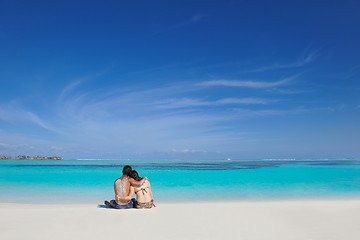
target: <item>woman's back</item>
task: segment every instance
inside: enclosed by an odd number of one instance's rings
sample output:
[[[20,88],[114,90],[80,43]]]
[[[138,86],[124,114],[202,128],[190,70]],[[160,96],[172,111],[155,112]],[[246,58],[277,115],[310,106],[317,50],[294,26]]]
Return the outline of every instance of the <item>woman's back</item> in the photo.
[[[136,196],[137,207],[141,208],[142,207],[148,208],[152,207],[153,203],[153,198],[151,188],[151,186],[148,180],[147,180],[139,187],[134,187],[134,189]]]

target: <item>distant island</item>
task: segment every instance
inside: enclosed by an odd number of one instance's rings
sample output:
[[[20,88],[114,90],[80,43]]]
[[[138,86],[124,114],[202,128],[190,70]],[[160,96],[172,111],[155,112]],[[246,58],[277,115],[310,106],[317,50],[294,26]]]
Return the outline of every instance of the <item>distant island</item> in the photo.
[[[43,156],[39,155],[35,156],[21,155],[16,156],[15,158],[11,156],[5,155],[0,155],[0,159],[3,160],[10,160],[14,159],[19,160],[60,160],[64,159],[60,156]]]

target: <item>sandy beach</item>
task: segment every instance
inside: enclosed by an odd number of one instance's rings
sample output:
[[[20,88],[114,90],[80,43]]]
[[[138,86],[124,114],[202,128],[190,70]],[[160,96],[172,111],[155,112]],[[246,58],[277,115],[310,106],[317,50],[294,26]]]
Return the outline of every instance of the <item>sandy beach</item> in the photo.
[[[360,199],[352,200],[298,200],[254,201],[212,202],[180,203],[158,203],[156,208],[148,210],[140,210],[136,209],[122,210],[108,209],[96,204],[55,204],[51,205],[31,204],[0,203],[0,239],[4,240],[19,239],[88,239],[118,239],[125,235],[127,239],[141,239],[145,238],[157,240],[168,239],[244,239],[325,240],[360,240]]]

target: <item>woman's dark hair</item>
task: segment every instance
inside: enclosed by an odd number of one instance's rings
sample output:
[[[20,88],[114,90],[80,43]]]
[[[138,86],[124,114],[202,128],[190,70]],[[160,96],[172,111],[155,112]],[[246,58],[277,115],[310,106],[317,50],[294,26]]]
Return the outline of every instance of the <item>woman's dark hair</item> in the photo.
[[[142,179],[142,177],[139,177],[138,172],[134,170],[132,170],[129,175],[129,177],[130,177],[136,180],[137,181],[143,180]]]

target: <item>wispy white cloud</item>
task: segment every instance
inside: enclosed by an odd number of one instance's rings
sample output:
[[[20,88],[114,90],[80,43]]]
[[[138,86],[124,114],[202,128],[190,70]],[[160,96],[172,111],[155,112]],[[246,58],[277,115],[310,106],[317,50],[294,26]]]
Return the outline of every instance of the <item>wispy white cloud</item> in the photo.
[[[224,98],[215,99],[191,97],[194,95],[200,96],[197,91],[206,91],[206,88],[212,86],[223,86],[257,88],[263,88],[267,89],[288,84],[292,80],[289,78],[275,82],[249,81],[208,81],[197,83],[187,83],[170,85],[144,89],[129,88],[127,89],[119,88],[105,89],[95,92],[82,92],[77,95],[73,94],[63,101],[58,113],[59,116],[66,116],[65,121],[73,120],[81,124],[85,122],[95,122],[99,121],[104,122],[108,121],[113,122],[118,122],[124,119],[154,119],[163,118],[167,116],[175,117],[183,121],[185,116],[192,116],[188,118],[195,122],[195,119],[204,119],[198,114],[201,112],[205,113],[214,110],[211,108],[220,108],[223,112],[228,108],[232,109],[238,105],[246,106],[251,105],[268,105],[279,101],[278,99],[270,98],[248,97],[241,98],[229,96]],[[211,121],[219,121],[218,116]],[[168,120],[174,122],[174,119]]]
[[[246,81],[242,80],[216,80],[204,81],[198,84],[198,86],[209,87],[232,87],[253,88],[271,88],[283,86],[287,84],[291,81],[291,78],[287,78],[279,81],[270,82],[266,81],[256,81],[250,80]]]
[[[272,108],[260,109],[256,110],[250,109],[240,108],[234,109],[232,110],[234,114],[235,114],[240,118],[268,117],[269,116],[280,116],[297,115],[311,113],[328,112],[333,111],[333,109],[328,107],[322,107],[316,108],[294,107],[295,108],[280,109]]]
[[[254,104],[267,104],[277,101],[275,100],[271,100],[260,98],[226,98],[219,100],[216,102],[223,104],[243,104],[247,105]]]
[[[192,153],[205,153],[209,152],[207,150],[203,150],[191,149],[186,148],[184,149],[171,149],[170,152],[175,153],[185,153],[183,154]]]
[[[159,30],[155,32],[152,36],[167,32],[172,31],[177,29],[182,28],[189,25],[194,24],[200,21],[207,16],[203,14],[197,14],[186,20],[182,22],[177,23]]]
[[[60,131],[53,127],[33,112],[25,109],[15,104],[9,103],[11,104],[4,105],[4,104],[0,106],[0,120],[1,120],[12,123],[15,122],[27,122],[35,125],[42,128],[50,131],[59,133]]]
[[[59,96],[59,101],[66,99],[71,93],[85,81],[85,79],[76,79],[68,84],[61,92]]]
[[[224,98],[216,100],[211,101],[211,100],[200,99],[188,98],[183,98],[177,99],[179,98],[173,99],[175,98],[171,99],[168,99],[157,102],[155,104],[162,108],[171,108],[204,107],[212,107],[230,105],[242,105],[265,104],[269,104],[270,102],[274,102],[274,100],[271,100],[259,98]]]
[[[243,70],[240,72],[247,73],[256,73],[275,70],[289,69],[298,68],[306,66],[315,60],[318,55],[318,52],[313,52],[306,55],[299,60],[294,62],[286,63],[278,64],[280,63],[271,64],[269,65],[256,68],[253,69]]]
[[[21,113],[22,111],[24,113],[23,119],[28,121],[36,125],[45,129],[53,132],[60,133],[60,131],[55,128],[51,126],[42,119],[37,115],[35,113],[28,111],[24,110],[19,112]]]
[[[5,152],[11,149],[11,145],[6,143],[1,143],[0,141],[0,150],[5,151]]]
[[[87,80],[77,79],[68,84],[59,94],[54,111],[55,116],[51,118],[42,118],[33,111],[23,109],[16,105],[15,112],[0,113],[0,118],[9,120],[26,121],[45,129],[56,131],[53,126],[59,128],[62,133],[61,138],[72,144],[68,145],[50,142],[46,146],[48,152],[66,152],[73,151],[91,155],[95,152],[108,152],[118,156],[122,153],[141,152],[145,154],[154,151],[166,152],[170,149],[177,149],[177,154],[205,154],[211,151],[221,151],[236,147],[236,144],[254,141],[254,136],[242,136],[234,134],[245,130],[240,128],[237,122],[251,118],[292,114],[290,110],[286,111],[277,110],[273,103],[282,104],[284,100],[279,100],[272,94],[268,94],[267,90],[286,86],[292,83],[292,78],[287,78],[279,81],[256,81],[226,80],[195,82],[178,82],[144,88],[140,85],[128,85],[124,88],[120,85],[112,85],[107,88],[95,89],[89,86]],[[244,97],[239,97],[239,93],[214,96],[211,87],[249,88]],[[40,148],[41,140],[35,147]],[[296,111],[300,114],[300,110]]]
[[[58,101],[63,101],[68,97],[75,93],[81,86],[82,85],[89,81],[93,80],[101,76],[105,75],[108,71],[106,68],[105,70],[101,71],[91,74],[77,78],[69,82],[61,91],[58,98]]]
[[[63,152],[60,148],[55,146],[61,144],[55,140],[54,142],[50,140],[37,136],[33,135],[34,134],[28,135],[23,132],[15,133],[8,130],[0,130],[0,150],[5,154],[15,156],[20,154],[22,155],[26,154],[27,155],[41,155],[60,154]],[[63,146],[69,147],[69,144]]]

